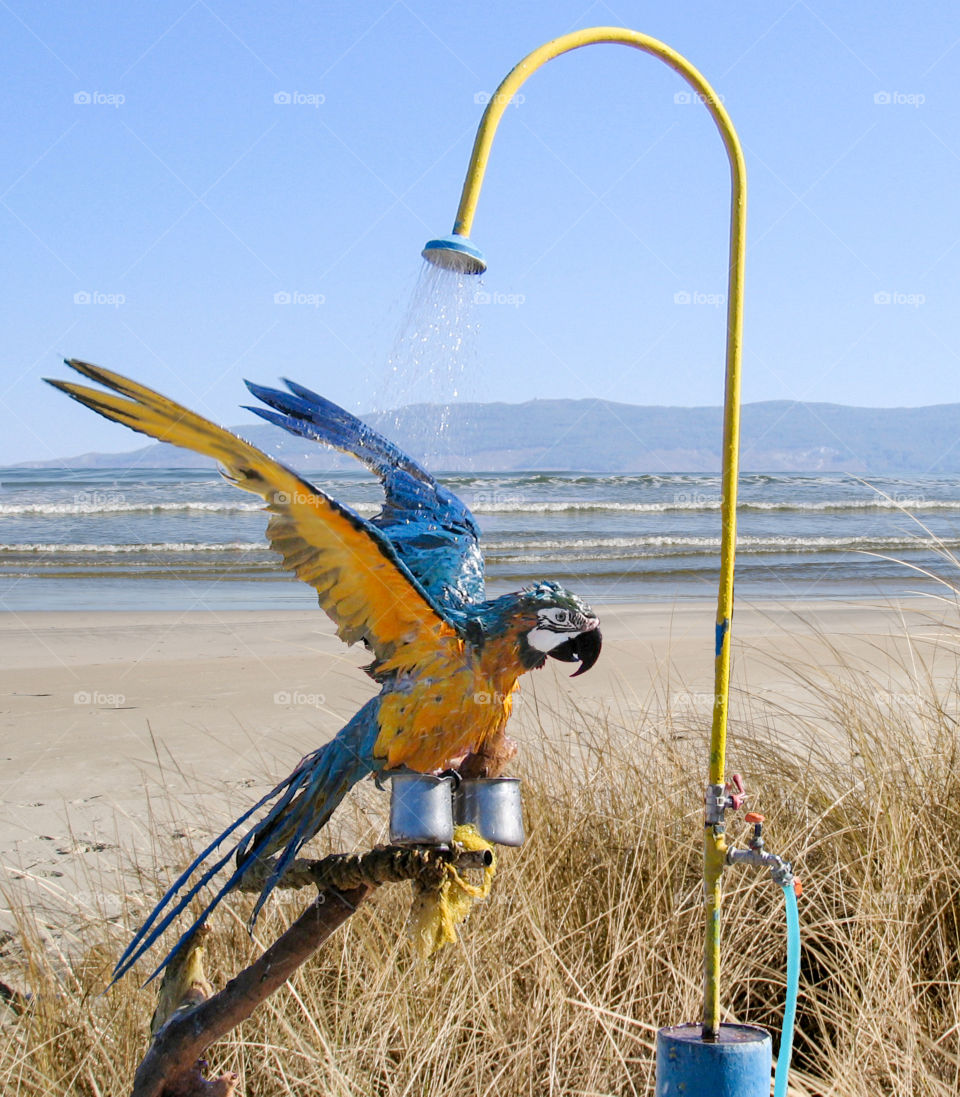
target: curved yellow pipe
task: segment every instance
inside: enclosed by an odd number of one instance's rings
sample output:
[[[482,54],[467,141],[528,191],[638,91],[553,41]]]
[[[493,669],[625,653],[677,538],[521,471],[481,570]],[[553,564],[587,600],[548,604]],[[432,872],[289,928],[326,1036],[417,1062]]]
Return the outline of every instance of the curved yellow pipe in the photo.
[[[738,475],[743,288],[746,230],[746,178],[743,154],[733,123],[717,95],[701,73],[680,54],[652,37],[622,27],[595,27],[569,33],[551,41],[530,53],[506,76],[487,105],[475,139],[453,231],[458,236],[469,237],[494,136],[505,109],[525,81],[545,63],[566,52],[597,43],[624,44],[659,58],[688,82],[711,115],[723,141],[731,169],[731,200],[724,415],[723,421],[721,574],[718,595],[715,644],[715,694],[712,721],[708,782],[712,786],[723,786],[730,672],[730,625],[733,609]],[[722,823],[705,826],[704,881],[706,907],[703,1032],[705,1038],[716,1038],[719,1025],[720,1003],[719,989],[721,880],[726,850]]]

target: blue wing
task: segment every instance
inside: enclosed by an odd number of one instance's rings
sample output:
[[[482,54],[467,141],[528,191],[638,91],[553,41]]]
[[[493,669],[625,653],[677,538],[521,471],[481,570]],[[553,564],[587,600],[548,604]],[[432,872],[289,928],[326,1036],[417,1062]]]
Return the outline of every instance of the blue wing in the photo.
[[[386,499],[381,512],[370,521],[386,535],[409,570],[443,609],[458,614],[468,607],[485,599],[483,560],[478,543],[480,532],[471,511],[456,495],[442,486],[422,467],[382,435],[339,406],[303,386],[285,380],[289,393],[246,382],[249,391],[269,408],[249,407],[258,416],[292,433],[316,440],[356,457],[381,479]]]

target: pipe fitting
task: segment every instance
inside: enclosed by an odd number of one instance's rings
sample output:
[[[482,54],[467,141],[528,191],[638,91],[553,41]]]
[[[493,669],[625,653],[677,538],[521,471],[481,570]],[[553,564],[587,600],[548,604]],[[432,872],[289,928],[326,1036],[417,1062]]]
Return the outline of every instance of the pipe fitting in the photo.
[[[740,864],[769,869],[771,879],[780,886],[790,886],[795,882],[791,864],[779,856],[761,849],[753,848],[742,849],[730,848],[726,855],[726,862],[730,865]]]
[[[791,865],[778,856],[766,851],[762,831],[765,818],[761,813],[747,812],[743,819],[754,828],[746,850],[729,849],[726,858],[728,864],[742,864],[769,868],[772,880],[781,886],[788,886],[794,882]]]
[[[708,785],[705,792],[705,826],[723,824],[725,810],[729,805],[724,786],[718,785]]]
[[[733,773],[729,781],[722,785],[718,784],[708,785],[705,792],[705,825],[710,826],[722,825],[724,821],[724,813],[727,809],[738,810],[742,807],[747,797],[742,778],[739,773]]]

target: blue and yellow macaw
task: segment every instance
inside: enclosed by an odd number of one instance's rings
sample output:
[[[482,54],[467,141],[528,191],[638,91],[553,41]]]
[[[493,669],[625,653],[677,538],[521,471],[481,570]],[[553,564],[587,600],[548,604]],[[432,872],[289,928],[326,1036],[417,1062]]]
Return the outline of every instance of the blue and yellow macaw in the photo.
[[[478,528],[468,508],[407,455],[350,413],[304,387],[287,382],[289,393],[247,384],[265,406],[249,409],[282,428],[352,454],[380,478],[386,499],[380,514],[368,521],[242,439],[150,389],[113,372],[76,360],[66,363],[110,392],[56,379],[49,382],[93,410],[149,436],[216,459],[230,482],[263,497],[270,515],[266,536],[288,569],[316,589],[320,605],[348,645],[361,640],[375,656],[365,670],[381,687],[331,741],[302,760],[293,772],[207,846],[164,895],[117,963],[114,980],[128,970],[232,857],[235,867],[197,921],[202,921],[257,860],[275,858],[251,916],[251,924],[298,851],[324,825],[349,789],[364,776],[405,767],[420,772],[440,771],[502,743],[519,675],[544,665],[547,657],[579,663],[578,675],[594,665],[602,648],[597,616],[580,598],[547,580],[496,599],[486,600]],[[224,854],[219,847],[270,803],[270,810]],[[165,966],[188,937],[187,933],[154,974]]]

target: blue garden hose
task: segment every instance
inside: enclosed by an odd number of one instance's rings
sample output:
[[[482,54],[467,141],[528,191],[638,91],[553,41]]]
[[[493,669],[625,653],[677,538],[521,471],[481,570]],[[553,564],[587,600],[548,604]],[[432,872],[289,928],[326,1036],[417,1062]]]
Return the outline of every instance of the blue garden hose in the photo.
[[[798,908],[797,898],[792,880],[782,885],[786,904],[787,938],[787,954],[786,1001],[775,1074],[774,1097],[787,1097],[787,1087],[792,1048],[799,980],[800,940]]]
[[[771,1038],[766,1029],[756,1026],[726,1023],[720,1027],[717,1041],[703,1040],[701,1025],[689,1023],[660,1029],[657,1034],[656,1077],[655,1097],[675,1097],[679,1094],[711,1094],[717,1097],[769,1097],[771,1074]],[[733,863],[763,864],[773,869],[773,879],[783,887],[786,906],[787,942],[786,999],[774,1085],[774,1097],[786,1097],[794,1031],[800,969],[800,940],[796,882],[789,865],[780,858],[762,851],[757,834],[757,849],[730,851]]]

